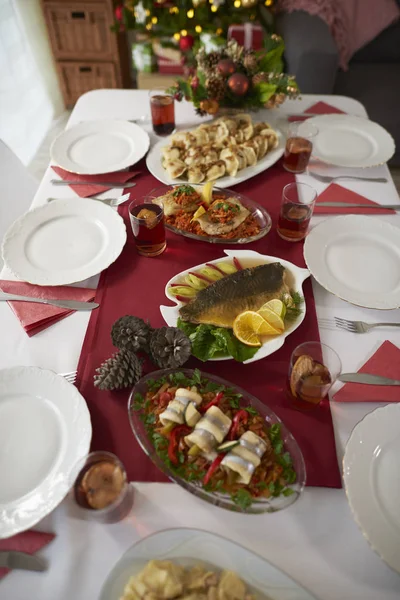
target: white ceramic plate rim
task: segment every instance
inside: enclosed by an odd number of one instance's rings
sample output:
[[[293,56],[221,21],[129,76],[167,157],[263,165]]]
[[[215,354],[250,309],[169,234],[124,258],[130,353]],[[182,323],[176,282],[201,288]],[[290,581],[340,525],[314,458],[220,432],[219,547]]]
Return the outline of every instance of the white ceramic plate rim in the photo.
[[[375,447],[384,440],[388,425],[400,422],[400,404],[387,404],[386,406],[380,407],[365,416],[355,427],[347,443],[343,463],[343,476],[347,498],[355,520],[366,539],[373,549],[391,568],[400,573],[399,536],[378,508],[372,497],[371,480],[371,460]]]
[[[360,130],[368,130],[373,137],[378,149],[371,159],[352,159],[348,157],[342,160],[336,160],[329,156],[318,150],[318,143],[314,144],[312,153],[315,158],[332,165],[346,167],[355,167],[367,168],[380,165],[386,163],[393,155],[395,151],[395,143],[393,137],[380,125],[363,117],[343,114],[333,114],[329,115],[322,115],[311,118],[307,120],[317,126],[320,132],[325,132],[336,127],[341,123],[349,125]]]
[[[396,309],[400,307],[400,285],[393,293],[379,291],[371,293],[348,288],[334,277],[327,268],[324,258],[324,250],[330,242],[334,241],[336,235],[348,232],[354,238],[358,231],[363,232],[370,231],[372,241],[380,231],[386,232],[388,242],[391,236],[397,240],[397,250],[400,254],[400,229],[389,223],[370,216],[352,215],[342,215],[324,221],[312,228],[305,241],[304,248],[304,258],[309,270],[318,283],[328,291],[343,300],[360,307],[384,310]],[[343,267],[347,266],[343,262]]]
[[[150,139],[148,133],[143,129],[137,125],[128,121],[116,120],[101,120],[99,121],[85,121],[65,130],[56,137],[51,146],[50,151],[51,161],[62,168],[73,173],[90,175],[103,174],[119,171],[135,164],[147,153],[150,143]],[[100,167],[90,167],[81,165],[68,157],[67,152],[68,148],[78,139],[89,133],[111,133],[119,131],[129,138],[134,145],[133,149],[129,155],[112,165],[112,167],[105,167],[103,163]]]
[[[79,282],[99,273],[105,269],[117,259],[125,244],[127,237],[125,224],[121,216],[111,207],[91,199],[75,198],[73,199],[60,199],[33,209],[22,215],[12,224],[4,236],[1,249],[4,263],[18,279],[34,284],[52,286],[69,284]],[[38,222],[58,216],[78,214],[86,215],[94,221],[101,221],[101,225],[108,231],[109,244],[106,250],[102,254],[101,260],[98,258],[81,267],[72,268],[64,271],[34,269],[25,257],[22,237],[29,234],[30,227],[37,226]],[[49,247],[49,253],[55,250]]]
[[[279,146],[266,154],[256,165],[248,167],[239,171],[236,177],[229,176],[225,176],[215,180],[216,187],[223,188],[229,188],[234,186],[253,177],[266,170],[278,161],[284,153],[285,139],[281,132],[274,127],[279,139]],[[151,149],[146,158],[146,164],[151,174],[161,182],[167,185],[173,185],[188,184],[187,180],[182,178],[170,179],[162,166],[161,161],[162,154],[161,149],[169,144],[172,136],[167,138],[156,143]],[[194,128],[186,130],[189,131]]]
[[[0,539],[9,537],[30,528],[46,516],[63,500],[70,488],[70,474],[72,469],[81,458],[87,455],[90,446],[92,431],[90,416],[85,400],[74,385],[70,384],[61,376],[52,371],[34,367],[19,366],[7,369],[0,370],[0,392],[4,395],[15,393],[28,394],[32,396],[36,393],[39,398],[52,404],[60,417],[64,419],[66,444],[60,455],[57,467],[53,469],[36,488],[21,498],[4,504],[0,504]]]
[[[223,250],[227,257],[224,257],[196,265],[179,273],[169,280],[165,287],[165,294],[169,300],[175,303],[175,306],[169,306],[161,305],[160,310],[163,317],[168,326],[176,326],[179,315],[179,308],[184,305],[168,292],[168,287],[182,277],[187,274],[209,264],[232,261],[233,257],[237,257],[239,261],[248,259],[262,260],[266,263],[279,262],[293,274],[294,278],[294,287],[296,291],[302,294],[302,285],[305,279],[309,277],[310,273],[307,269],[300,268],[288,261],[272,256],[264,255],[254,251],[246,250]],[[280,335],[263,344],[254,356],[248,360],[243,363],[248,364],[262,359],[276,351],[282,347],[287,336],[297,329],[304,320],[306,312],[306,302],[304,301],[301,307],[302,312],[296,320]],[[231,357],[221,357],[209,359],[212,361],[235,360]]]
[[[119,600],[123,592],[123,588],[130,576],[139,571],[151,559],[173,560],[186,566],[193,566],[200,561],[217,569],[229,569],[234,571],[249,585],[257,600],[263,600],[267,596],[276,600],[317,600],[310,593],[282,571],[254,552],[222,536],[203,530],[188,528],[179,528],[163,530],[152,534],[137,542],[127,550],[114,566],[103,585],[100,596],[100,600]]]

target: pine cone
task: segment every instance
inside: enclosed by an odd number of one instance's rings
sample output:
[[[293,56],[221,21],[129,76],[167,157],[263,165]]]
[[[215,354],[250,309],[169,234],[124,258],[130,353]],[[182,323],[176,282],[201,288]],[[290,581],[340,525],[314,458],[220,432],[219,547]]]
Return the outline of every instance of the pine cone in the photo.
[[[254,73],[257,69],[258,65],[258,61],[256,56],[254,53],[250,52],[245,55],[245,56],[243,60],[243,64],[246,69],[251,73]]]
[[[127,315],[117,320],[112,326],[111,335],[113,345],[120,349],[126,349],[135,352],[141,349],[148,352],[151,328],[147,323],[138,317]]]
[[[187,361],[191,354],[191,344],[189,339],[183,331],[175,327],[163,327],[153,331],[150,340],[150,351],[152,359],[156,365],[162,368],[176,368],[181,366]]]
[[[267,73],[261,72],[254,75],[253,74],[252,81],[253,85],[256,85],[263,82],[267,82],[269,81],[269,77]]]
[[[133,352],[122,348],[120,351],[112,355],[112,357],[106,360],[100,367],[96,369],[96,373],[94,376],[94,385],[102,390],[117,390],[133,386],[141,377],[142,373],[142,366],[141,362]]]
[[[206,87],[209,97],[218,101],[218,102],[222,100],[225,95],[226,87],[226,83],[223,78],[218,77],[214,76],[207,79],[206,83]]]

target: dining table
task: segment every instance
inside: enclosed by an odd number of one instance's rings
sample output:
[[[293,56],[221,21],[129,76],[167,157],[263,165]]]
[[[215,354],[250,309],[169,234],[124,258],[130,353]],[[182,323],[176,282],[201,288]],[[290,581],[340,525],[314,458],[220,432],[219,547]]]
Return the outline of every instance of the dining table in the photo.
[[[133,482],[134,502],[130,514],[117,524],[102,524],[80,518],[69,496],[34,529],[55,533],[55,539],[39,553],[48,561],[48,569],[42,573],[14,570],[0,581],[0,600],[85,600],[98,598],[105,579],[115,563],[131,545],[150,534],[167,528],[190,527],[217,533],[250,549],[286,573],[320,600],[398,600],[400,596],[400,576],[386,565],[368,543],[353,518],[344,489],[306,487],[299,500],[287,509],[275,513],[259,515],[234,513],[211,505],[192,495],[174,483],[153,483]],[[86,312],[77,312],[32,337],[28,337],[6,302],[0,304],[0,368],[22,365],[35,366],[63,373],[76,370],[90,314]],[[400,347],[400,329],[374,330],[364,335],[351,333],[332,327],[323,327],[324,320],[333,316],[366,321],[400,321],[400,310],[378,311],[350,305],[324,289],[314,279],[312,282],[322,342],[335,349],[341,359],[344,372],[356,372],[385,339]],[[159,140],[151,131],[147,91],[102,89],[89,92],[80,97],[71,114],[67,127],[91,120],[114,119],[133,121],[144,118],[139,124],[150,134],[151,145]],[[284,131],[289,115],[299,114],[315,103],[322,101],[346,113],[363,118],[367,116],[361,103],[349,97],[305,94],[299,99],[288,100],[277,109],[264,111],[258,115]],[[370,412],[383,404],[372,402],[337,402],[330,400],[338,463],[341,468],[345,447],[353,428]],[[342,186],[378,203],[400,205],[400,201],[387,164],[365,169],[351,169],[353,175],[388,178],[386,183],[368,182],[353,179],[338,181]],[[66,198],[76,196],[67,186],[56,186],[51,183],[56,174],[49,166],[32,201],[32,207],[40,206],[50,198]],[[182,129],[202,122],[192,105],[184,100],[175,106],[177,128]],[[328,186],[305,173],[296,176],[298,181],[310,184],[320,193]],[[332,176],[348,173],[348,169],[317,164],[318,173]],[[400,226],[400,213],[370,216]],[[333,215],[316,215],[311,219],[312,228]],[[110,189],[103,197],[118,197],[122,190]],[[85,287],[97,287],[97,276],[85,282]],[[1,274],[1,279],[14,279],[5,267]],[[141,257],[141,261],[155,261],[161,259]],[[267,357],[258,363],[261,373]]]

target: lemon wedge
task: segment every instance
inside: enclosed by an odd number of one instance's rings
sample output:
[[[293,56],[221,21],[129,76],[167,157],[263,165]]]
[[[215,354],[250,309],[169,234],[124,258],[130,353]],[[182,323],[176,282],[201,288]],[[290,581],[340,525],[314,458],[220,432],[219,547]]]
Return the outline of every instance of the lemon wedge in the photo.
[[[214,181],[208,181],[202,188],[201,192],[201,196],[204,203],[208,206],[211,204],[212,200],[212,191],[214,183]]]
[[[278,315],[283,320],[286,314],[286,306],[281,300],[277,299],[272,299],[266,303],[259,309],[258,313],[261,314],[261,311],[266,308],[272,311]]]
[[[274,333],[265,333],[265,335],[272,335],[282,333],[284,330],[284,323],[282,318],[276,313],[265,305],[256,313],[260,316],[266,321],[270,328],[274,330]]]
[[[191,222],[198,219],[201,216],[207,212],[203,206],[200,206],[194,214],[191,220]]]
[[[250,346],[261,346],[261,341],[259,336],[268,335],[276,335],[281,333],[264,320],[264,318],[256,312],[252,311],[245,311],[237,316],[233,324],[233,331],[235,336],[243,343]]]

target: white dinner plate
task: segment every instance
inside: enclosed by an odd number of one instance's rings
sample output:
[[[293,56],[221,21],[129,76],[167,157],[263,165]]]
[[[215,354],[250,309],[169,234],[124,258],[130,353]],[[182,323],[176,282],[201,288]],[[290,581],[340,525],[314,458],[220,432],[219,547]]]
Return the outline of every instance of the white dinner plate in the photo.
[[[63,285],[82,281],[102,271],[115,261],[123,249],[127,236],[124,221],[110,206],[89,199],[78,198],[64,200],[60,199],[34,209],[19,217],[10,227],[4,237],[2,245],[2,256],[6,265],[18,279],[40,285]]]
[[[390,567],[400,573],[400,472],[399,467],[400,445],[400,404],[389,404],[368,414],[354,429],[347,444],[343,462],[343,475],[347,497],[355,520],[372,547]]]
[[[174,561],[186,567],[190,567],[200,563],[216,571],[229,570],[235,571],[250,589],[256,600],[265,600],[267,597],[272,600],[316,600],[313,596],[292,579],[258,555],[247,549],[225,538],[215,534],[197,529],[181,528],[164,530],[153,534],[141,540],[132,546],[120,559],[113,568],[103,586],[99,600],[119,600],[123,593],[124,587],[131,576],[139,572],[149,560],[153,559]]]
[[[70,487],[70,473],[77,462],[89,452],[92,430],[89,412],[85,401],[75,386],[69,383],[61,376],[51,371],[38,368],[21,366],[0,371],[0,538],[5,538],[32,527],[54,509],[66,495]]]
[[[90,121],[81,123],[62,132],[53,142],[50,152],[52,162],[61,167],[73,173],[90,175],[95,174],[104,174],[124,169],[138,162],[146,153],[149,147],[149,136],[142,128],[135,124],[127,121],[108,120]]]
[[[393,155],[395,151],[395,144],[391,135],[381,126],[376,123],[365,118],[350,115],[332,114],[313,117],[307,121],[317,125],[319,132],[313,143],[313,156],[322,161],[333,165],[345,167],[371,167],[386,163]]]
[[[225,176],[220,178],[215,181],[215,185],[220,188],[228,188],[247,180],[264,171],[277,162],[284,152],[285,142],[284,138],[280,131],[273,127],[278,136],[279,143],[277,147],[266,154],[257,164],[238,171],[237,176]],[[163,183],[168,185],[173,184],[178,185],[184,183],[188,183],[187,179],[180,177],[175,179],[171,179],[162,165],[162,148],[169,145],[172,137],[170,137],[156,143],[149,152],[146,158],[146,163],[147,167],[153,176]]]
[[[361,307],[377,309],[395,309],[400,307],[400,228],[370,216],[346,215],[328,219],[313,228],[307,237],[304,246],[304,258],[311,273],[318,282],[327,290],[342,299]]]
[[[245,265],[247,261],[256,261],[260,264],[264,263],[279,262],[292,274],[292,289],[303,296],[302,287],[304,281],[309,277],[310,273],[307,269],[300,268],[293,264],[280,258],[261,254],[257,252],[248,250],[223,250],[227,257],[218,259],[197,265],[179,273],[168,281],[165,288],[165,294],[169,300],[175,303],[175,306],[160,306],[160,310],[163,317],[168,326],[176,327],[179,316],[179,310],[183,303],[177,300],[169,291],[169,286],[182,281],[183,277],[190,272],[195,272],[208,264],[224,262],[232,262],[234,256]],[[270,336],[263,344],[253,357],[243,362],[246,364],[260,360],[272,354],[282,347],[285,341],[286,337],[298,328],[304,320],[306,312],[306,304],[305,301],[301,304],[301,313],[296,319],[287,326],[282,334],[275,336]],[[230,355],[225,357],[218,357],[209,359],[212,361],[233,360]]]

